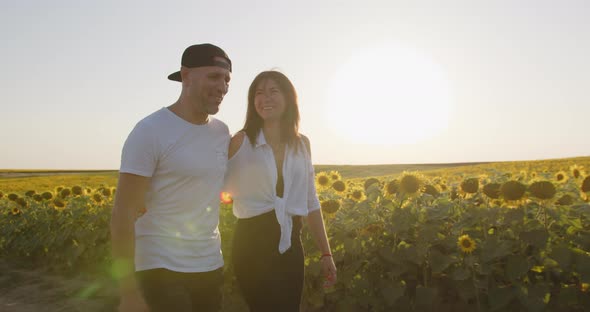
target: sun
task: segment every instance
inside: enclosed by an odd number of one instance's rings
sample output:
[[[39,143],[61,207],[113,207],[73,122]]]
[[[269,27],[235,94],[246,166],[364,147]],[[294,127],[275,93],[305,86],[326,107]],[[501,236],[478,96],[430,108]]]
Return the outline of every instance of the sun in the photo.
[[[366,48],[351,56],[349,60],[341,66],[328,85],[324,116],[330,129],[342,139],[355,142],[376,145],[414,144],[435,136],[448,127],[451,110],[451,88],[444,72],[430,57],[411,47],[398,44],[383,44]]]

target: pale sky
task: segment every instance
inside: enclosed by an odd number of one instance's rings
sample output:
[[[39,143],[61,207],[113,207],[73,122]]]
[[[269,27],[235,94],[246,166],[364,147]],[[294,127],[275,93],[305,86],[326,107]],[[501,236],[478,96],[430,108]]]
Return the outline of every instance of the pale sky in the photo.
[[[221,46],[234,62],[231,87],[216,117],[227,123],[232,133],[243,127],[248,86],[259,71],[278,69],[292,80],[300,97],[301,131],[311,139],[313,160],[317,164],[375,164],[463,162],[543,159],[590,155],[588,132],[590,113],[590,1],[575,1],[199,1],[1,1],[0,12],[0,169],[118,169],[123,142],[134,125],[142,118],[178,99],[180,84],[166,79],[168,74],[179,69],[182,51],[191,44],[209,42]]]

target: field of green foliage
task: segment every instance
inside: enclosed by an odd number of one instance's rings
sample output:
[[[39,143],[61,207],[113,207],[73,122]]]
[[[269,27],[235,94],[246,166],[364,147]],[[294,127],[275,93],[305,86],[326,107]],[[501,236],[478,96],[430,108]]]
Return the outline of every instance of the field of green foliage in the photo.
[[[338,272],[338,284],[332,289],[322,289],[319,266],[319,254],[305,228],[303,237],[306,254],[306,274],[304,305],[306,311],[468,311],[590,311],[590,177],[586,171],[590,166],[590,157],[547,161],[493,163],[476,165],[350,178],[342,178],[340,173],[325,167],[316,172],[316,184]],[[32,267],[51,266],[56,272],[109,272],[110,262],[109,224],[115,189],[116,175],[109,176],[67,184],[60,180],[52,185],[48,176],[38,177],[45,184],[35,184],[35,178],[5,178],[0,180],[0,254],[3,258],[28,264]],[[229,201],[222,204],[220,220],[226,276],[225,311],[240,311],[244,308],[232,272],[230,250],[235,220]],[[80,290],[82,298],[92,298],[114,284],[109,281],[90,285]],[[106,305],[115,306],[117,297],[104,298]]]

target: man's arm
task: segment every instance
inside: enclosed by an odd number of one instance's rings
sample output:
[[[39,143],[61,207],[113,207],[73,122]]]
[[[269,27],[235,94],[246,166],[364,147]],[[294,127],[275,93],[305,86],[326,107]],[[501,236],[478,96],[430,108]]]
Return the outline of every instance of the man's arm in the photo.
[[[145,305],[139,294],[137,284],[134,275],[135,236],[134,229],[137,213],[141,208],[145,207],[145,196],[152,178],[126,173],[120,173],[111,221],[111,237],[113,261],[113,274],[119,282],[121,301],[120,310],[128,310],[125,306],[141,306]],[[142,302],[137,303],[138,300]]]

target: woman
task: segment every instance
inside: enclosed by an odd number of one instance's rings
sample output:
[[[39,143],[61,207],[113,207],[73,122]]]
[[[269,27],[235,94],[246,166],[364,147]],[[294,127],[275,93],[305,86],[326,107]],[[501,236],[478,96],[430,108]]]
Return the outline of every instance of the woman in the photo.
[[[228,170],[226,178],[226,188],[233,198],[233,212],[238,219],[233,244],[233,263],[238,283],[251,311],[299,311],[303,287],[304,271],[304,256],[300,237],[303,217],[307,218],[308,226],[322,255],[320,260],[322,272],[326,278],[324,286],[330,288],[336,281],[336,271],[325,229],[314,182],[314,172],[311,160],[309,139],[298,133],[299,113],[295,88],[286,76],[276,71],[264,71],[256,77],[249,88],[247,113],[245,125],[230,141]]]

